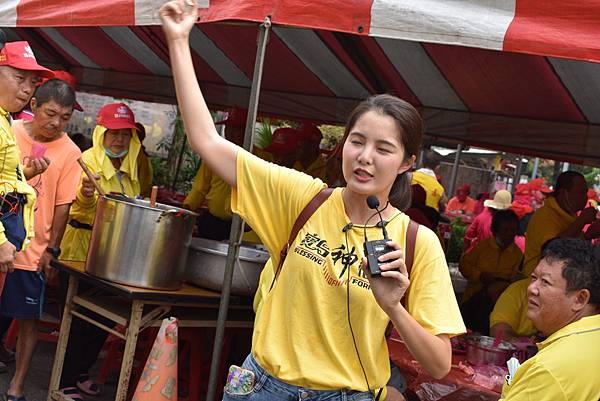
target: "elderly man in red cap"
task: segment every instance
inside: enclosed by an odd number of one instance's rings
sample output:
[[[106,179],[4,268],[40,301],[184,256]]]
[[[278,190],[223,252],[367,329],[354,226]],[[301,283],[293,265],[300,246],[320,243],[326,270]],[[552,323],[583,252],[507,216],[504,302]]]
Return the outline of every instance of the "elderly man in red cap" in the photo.
[[[467,215],[473,215],[477,204],[477,201],[469,196],[470,192],[470,185],[466,184],[457,189],[456,194],[453,198],[451,198],[447,205],[446,212],[450,212],[459,213]]]
[[[27,41],[5,43],[0,52],[0,154],[2,154],[2,168],[0,172],[0,182],[2,182],[0,205],[0,272],[13,271],[13,263],[17,252],[29,243],[29,238],[33,236],[33,213],[35,201],[35,193],[32,187],[28,185],[26,180],[45,171],[48,166],[49,160],[43,156],[30,159],[25,167],[20,165],[20,154],[14,134],[11,127],[12,119],[10,113],[17,113],[26,106],[31,98],[36,84],[41,78],[54,76],[52,72],[38,64],[32,51]],[[1,279],[3,285],[4,274]]]

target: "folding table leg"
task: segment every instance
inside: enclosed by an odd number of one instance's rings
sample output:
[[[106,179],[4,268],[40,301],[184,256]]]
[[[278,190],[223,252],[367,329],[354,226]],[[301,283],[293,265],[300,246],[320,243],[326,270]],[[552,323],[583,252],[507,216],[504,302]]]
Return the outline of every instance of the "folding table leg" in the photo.
[[[53,398],[53,393],[59,389],[64,360],[69,337],[72,319],[71,311],[73,308],[73,297],[76,295],[78,286],[78,280],[72,275],[70,275],[68,287],[62,319],[60,329],[54,361],[51,376],[47,398],[47,401],[51,401]]]
[[[144,302],[135,299],[132,303],[130,319],[126,331],[126,339],[118,385],[115,401],[126,401],[130,377],[134,359],[134,355],[140,328]]]

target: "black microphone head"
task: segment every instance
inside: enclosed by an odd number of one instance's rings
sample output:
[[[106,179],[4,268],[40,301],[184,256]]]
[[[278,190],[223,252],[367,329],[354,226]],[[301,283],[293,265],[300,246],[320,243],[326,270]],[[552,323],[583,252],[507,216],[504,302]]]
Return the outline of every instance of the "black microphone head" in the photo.
[[[380,203],[377,197],[373,195],[369,195],[371,196],[368,196],[366,201],[369,208],[372,209],[376,209],[379,207]]]

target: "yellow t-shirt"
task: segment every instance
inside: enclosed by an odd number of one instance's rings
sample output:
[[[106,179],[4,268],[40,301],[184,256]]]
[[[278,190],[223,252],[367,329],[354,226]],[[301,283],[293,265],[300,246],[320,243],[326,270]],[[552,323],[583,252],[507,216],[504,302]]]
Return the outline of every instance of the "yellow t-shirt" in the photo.
[[[214,216],[224,220],[231,220],[232,214],[230,206],[231,190],[230,186],[224,181],[210,170],[206,164],[202,163],[194,179],[191,190],[184,201],[184,205],[192,210],[198,210],[202,204],[206,201],[209,212]]]
[[[558,236],[570,226],[575,220],[576,216],[569,214],[560,207],[554,197],[550,197],[545,200],[544,205],[533,214],[527,228],[524,267],[524,273],[527,277],[531,274],[539,262],[541,255],[541,248],[548,240]]]
[[[501,295],[497,301],[493,310],[490,315],[490,328],[499,323],[506,323],[511,327],[517,336],[530,336],[536,333],[537,331],[530,319],[526,317],[528,304],[527,295],[527,288],[530,282],[529,278],[513,282]]]
[[[442,185],[438,182],[436,178],[417,170],[412,173],[412,178],[411,185],[417,184],[422,186],[426,193],[426,205],[435,209],[439,211],[439,204],[444,194],[444,189]]]
[[[582,318],[564,327],[551,335],[544,341],[538,344],[538,354],[523,363],[518,369],[510,386],[505,382],[503,389],[501,401],[596,401],[600,399],[600,327],[600,314]]]
[[[323,182],[326,178],[327,172],[326,160],[321,156],[319,156],[305,169],[300,162],[296,161],[293,166],[295,170],[303,172],[315,178],[320,178]]]
[[[356,354],[348,322],[346,283],[349,268],[351,322],[360,356],[372,389],[384,387],[389,378],[389,357],[384,333],[390,319],[376,303],[363,272],[359,269],[363,251],[363,226],[355,226],[345,233],[341,229],[350,222],[345,212],[341,188],[337,188],[329,198],[311,217],[300,231],[290,250],[273,289],[265,296],[255,322],[252,351],[260,365],[273,376],[287,383],[315,389],[347,389],[366,391],[366,383]],[[237,187],[232,190],[232,209],[251,224],[269,251],[274,266],[278,264],[280,250],[287,241],[293,224],[304,207],[324,185],[322,181],[291,169],[270,164],[240,149],[237,158]],[[410,286],[407,293],[407,310],[426,330],[435,335],[444,333],[451,336],[465,332],[442,249],[434,233],[425,227],[419,227]],[[403,245],[409,218],[400,212],[387,224],[388,235]],[[381,239],[381,228],[369,225],[367,232],[369,239]]]
[[[132,135],[128,153],[123,159],[119,170],[115,169],[104,150],[103,142],[105,127],[97,125],[93,134],[93,147],[82,153],[82,159],[92,172],[100,176],[99,184],[106,193],[123,193],[131,198],[140,195],[140,184],[138,178],[137,157],[141,147],[136,131],[132,129]],[[60,260],[85,261],[91,237],[91,230],[76,228],[68,223],[61,244],[62,251]],[[75,200],[70,208],[69,221],[74,220],[84,224],[92,225],[95,217],[98,194],[96,193],[91,197],[84,197],[81,193],[81,180],[80,182]],[[81,172],[82,180],[86,173]]]
[[[34,216],[33,216],[36,197],[34,190],[26,181],[20,162],[20,153],[15,136],[10,125],[10,117],[9,113],[0,108],[0,159],[2,159],[2,163],[0,167],[0,182],[4,183],[0,188],[0,192],[8,193],[14,190],[18,193],[26,196],[27,201],[23,208],[23,214],[24,226],[26,230],[26,237],[23,244],[23,249],[29,245],[30,238],[34,236]],[[5,243],[7,240],[4,226],[0,222],[0,245]]]
[[[508,279],[515,275],[518,271],[523,255],[518,246],[513,242],[509,247],[502,251],[496,243],[495,236],[479,242],[473,249],[462,256],[459,265],[460,272],[466,278],[468,282],[461,301],[465,302],[484,287],[480,281],[481,273],[490,273],[497,277]]]

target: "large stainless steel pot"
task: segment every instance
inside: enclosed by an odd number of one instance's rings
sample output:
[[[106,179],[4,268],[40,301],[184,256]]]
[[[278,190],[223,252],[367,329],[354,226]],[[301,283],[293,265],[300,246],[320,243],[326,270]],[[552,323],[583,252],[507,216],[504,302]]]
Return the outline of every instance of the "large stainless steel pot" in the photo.
[[[222,286],[228,248],[228,243],[201,238],[193,238],[190,244],[185,277],[186,281],[201,287],[220,291]],[[250,245],[241,245],[234,270],[231,293],[237,295],[251,296],[256,292],[261,271],[269,257],[268,252],[258,247]]]
[[[152,289],[172,290],[181,288],[186,265],[187,251],[195,221],[196,214],[186,210],[157,203],[152,209],[148,201],[132,199],[119,195],[99,196],[86,265],[86,272],[101,278],[123,284]]]
[[[496,348],[493,345],[495,339],[492,337],[480,335],[474,335],[467,338],[467,361],[473,365],[484,365],[491,364],[499,366],[506,366],[506,362],[512,355],[516,351],[516,347],[506,341],[501,341]]]

